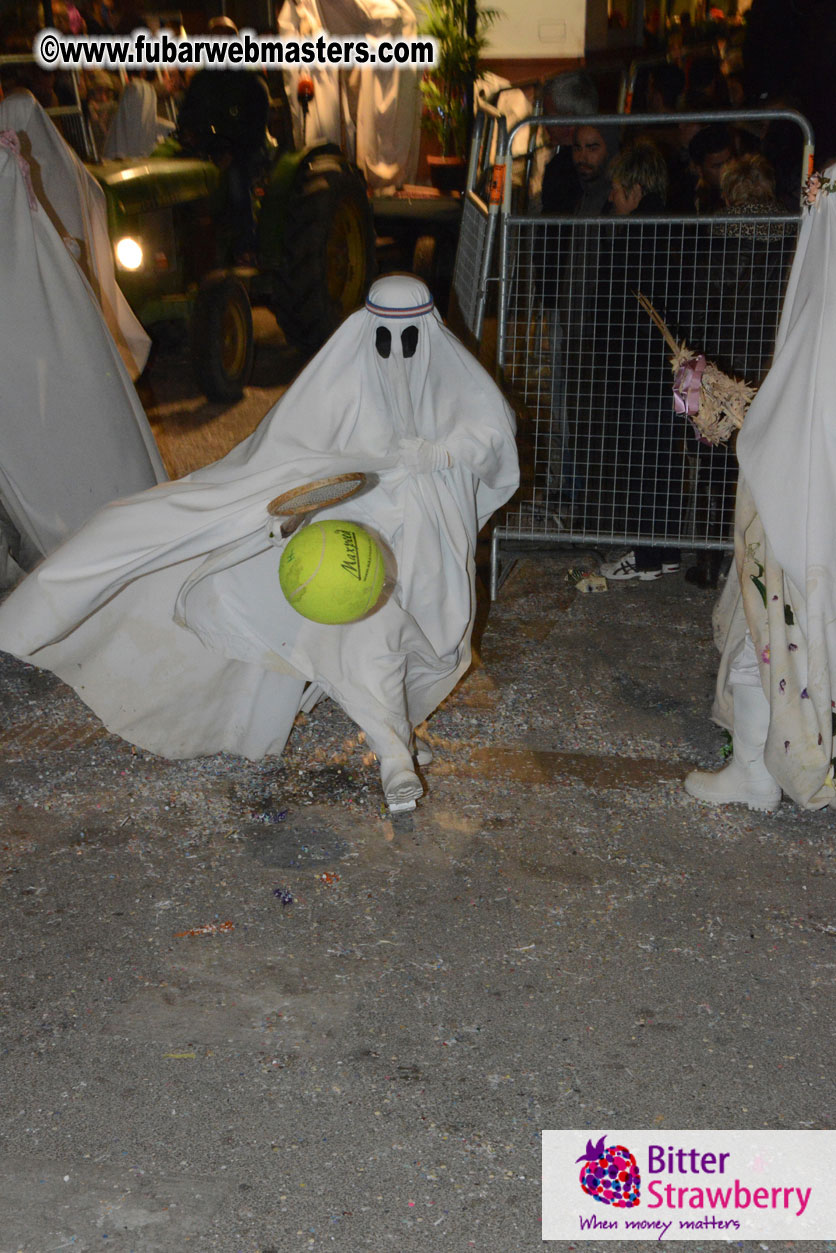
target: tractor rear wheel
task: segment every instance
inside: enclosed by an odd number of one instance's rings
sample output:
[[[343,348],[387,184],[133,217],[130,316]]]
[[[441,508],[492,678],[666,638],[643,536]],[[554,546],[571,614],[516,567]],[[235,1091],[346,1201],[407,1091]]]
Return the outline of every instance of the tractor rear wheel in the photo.
[[[315,352],[347,315],[362,304],[375,268],[375,245],[373,219],[362,176],[338,154],[315,154],[299,173],[292,190],[285,218],[281,264],[274,276],[272,309],[288,341],[307,352]]]
[[[191,357],[196,379],[203,392],[210,400],[230,402],[240,399],[252,371],[254,348],[252,313],[246,289],[237,277],[227,276],[205,282],[199,290],[191,322],[190,335]]]

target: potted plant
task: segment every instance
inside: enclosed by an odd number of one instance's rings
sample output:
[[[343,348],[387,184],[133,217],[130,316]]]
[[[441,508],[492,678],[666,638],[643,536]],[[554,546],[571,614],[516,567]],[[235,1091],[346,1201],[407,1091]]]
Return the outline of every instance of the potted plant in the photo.
[[[497,9],[480,9],[474,0],[427,0],[423,7],[422,33],[433,37],[437,43],[436,64],[424,77],[421,87],[425,106],[423,126],[437,140],[441,157],[428,156],[433,185],[440,186],[437,168],[454,166],[460,186],[464,185],[469,103],[472,99],[472,86],[478,74],[479,58],[487,42],[488,30],[501,14]],[[449,184],[441,190],[452,190]]]

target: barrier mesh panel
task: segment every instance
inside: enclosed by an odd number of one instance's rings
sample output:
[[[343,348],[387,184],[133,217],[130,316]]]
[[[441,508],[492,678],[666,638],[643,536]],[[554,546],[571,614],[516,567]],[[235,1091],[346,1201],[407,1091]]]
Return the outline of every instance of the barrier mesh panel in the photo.
[[[469,331],[479,337],[484,307],[483,276],[487,252],[492,240],[491,220],[486,207],[472,194],[468,194],[464,203],[453,278],[453,285],[462,317]]]
[[[508,218],[505,238],[504,325],[501,348],[506,380],[519,410],[523,487],[500,529],[504,536],[614,545],[637,543],[690,548],[723,548],[731,544],[737,466],[733,442],[713,448],[699,441],[689,420],[674,412],[669,346],[634,296],[642,290],[676,337],[728,373],[757,385],[771,360],[783,294],[797,238],[798,218],[774,216],[676,220],[648,218],[548,219]]]
[[[50,116],[65,140],[84,161],[96,161],[98,157],[89,131],[80,108],[65,107],[50,111]]]

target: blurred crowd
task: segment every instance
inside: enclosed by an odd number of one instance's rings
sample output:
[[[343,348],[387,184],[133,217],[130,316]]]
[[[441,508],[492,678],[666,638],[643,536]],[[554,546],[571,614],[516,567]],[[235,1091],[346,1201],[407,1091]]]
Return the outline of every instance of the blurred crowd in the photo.
[[[43,69],[31,60],[32,42],[37,30],[14,23],[0,26],[0,57],[21,59],[17,61],[8,60],[0,68],[0,100],[18,91],[29,91],[45,109],[75,107],[81,110],[88,125],[91,143],[85,151],[79,141],[79,132],[65,126],[64,136],[86,158],[146,156],[172,126],[187,86],[187,76],[177,68],[129,74],[101,69],[88,69],[75,74]],[[163,24],[175,34],[184,33],[180,27],[145,16],[129,2],[118,8],[96,0],[78,6],[70,0],[52,0],[52,25],[64,34],[83,35],[129,34],[139,26],[159,30]],[[140,129],[134,127],[133,152],[108,150],[108,139],[121,104],[127,116],[143,114],[146,124],[139,140]]]
[[[836,6],[829,0],[754,0],[743,18],[725,16],[718,8],[703,4],[693,21],[689,10],[676,13],[677,4],[667,5],[667,22],[662,24],[658,7],[648,8],[645,25],[645,56],[639,60],[627,89],[626,108],[637,114],[708,113],[745,109],[797,109],[812,123],[820,166],[836,155],[836,79],[832,67],[832,51],[836,44]],[[777,201],[789,208],[797,190],[801,153],[798,129],[791,123],[777,121],[764,126],[753,122],[716,129],[694,123],[654,128],[652,137],[665,159],[668,176],[667,206],[673,211],[711,211],[720,205],[719,168],[729,159],[760,152],[772,166]],[[0,96],[22,88],[30,91],[44,108],[79,105],[86,117],[96,156],[139,156],[148,154],[106,152],[107,137],[128,85],[147,81],[148,89],[133,88],[148,113],[153,90],[157,114],[163,122],[175,120],[187,86],[187,74],[177,69],[130,75],[95,68],[75,75],[47,71],[25,61],[0,67]],[[159,30],[162,21],[140,11],[137,0],[110,4],[103,0],[54,0],[51,17],[56,28],[67,34],[126,34],[141,26]],[[30,56],[35,31],[8,18],[0,20],[0,56]],[[565,110],[565,93],[554,95],[547,83],[542,103],[545,113]],[[596,91],[593,111],[616,112],[616,102]],[[187,33],[178,25],[163,21],[174,34]],[[698,130],[711,132],[697,140]],[[301,11],[299,3],[285,8]]]
[[[253,137],[231,119],[235,113],[258,123],[258,148],[287,150],[318,138],[337,144],[358,164],[371,190],[390,191],[414,179],[418,163],[421,101],[418,70],[405,68],[381,69],[373,75],[329,66],[280,70],[213,69],[210,78],[218,93],[202,88],[204,114],[215,96],[240,91],[247,100],[242,108],[228,102],[222,126],[236,129],[233,148],[253,146]],[[85,161],[148,156],[168,131],[176,127],[183,141],[182,108],[202,73],[169,68],[115,73],[99,69],[76,73],[48,72],[32,63],[32,43],[41,23],[26,26],[0,18],[0,98],[20,89],[30,91],[44,108],[71,107],[83,125],[74,127],[65,115],[58,121],[63,135]],[[336,36],[362,35],[373,38],[410,38],[417,34],[417,19],[407,0],[287,0],[277,11],[275,35],[307,37],[326,31]],[[66,35],[127,35],[141,27],[155,33],[164,27],[177,37],[192,35],[235,36],[238,27],[226,16],[215,16],[188,33],[179,22],[140,11],[135,0],[126,0],[117,8],[101,0],[76,4],[71,0],[53,0],[52,24]],[[266,131],[258,109],[251,108],[256,82],[268,99]],[[201,144],[200,155],[216,158],[210,144]],[[213,102],[223,112],[224,102]]]

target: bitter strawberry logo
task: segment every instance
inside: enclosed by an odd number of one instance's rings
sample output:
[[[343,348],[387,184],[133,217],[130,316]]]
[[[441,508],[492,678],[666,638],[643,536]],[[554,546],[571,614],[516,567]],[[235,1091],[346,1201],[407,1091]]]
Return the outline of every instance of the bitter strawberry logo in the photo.
[[[585,1154],[576,1160],[583,1163],[579,1178],[581,1189],[597,1201],[618,1208],[632,1208],[640,1203],[640,1173],[635,1157],[626,1147],[619,1145],[606,1146],[606,1134],[595,1144],[589,1139]]]

